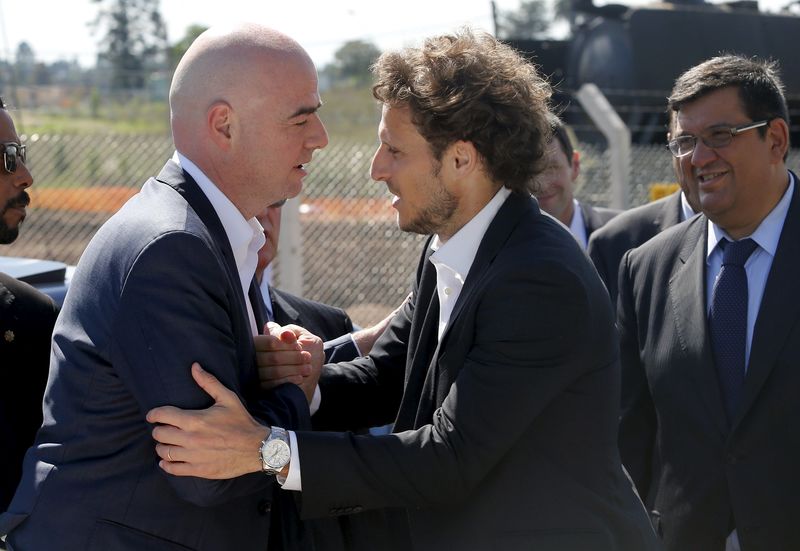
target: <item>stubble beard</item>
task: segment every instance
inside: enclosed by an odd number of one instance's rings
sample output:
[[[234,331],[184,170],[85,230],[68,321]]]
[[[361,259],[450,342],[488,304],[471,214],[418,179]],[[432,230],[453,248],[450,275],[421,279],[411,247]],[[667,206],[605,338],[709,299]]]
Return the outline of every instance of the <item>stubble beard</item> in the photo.
[[[447,190],[438,176],[438,170],[432,175],[430,188],[432,192],[429,202],[414,218],[400,228],[404,231],[425,235],[440,233],[449,223],[458,205],[458,199]]]
[[[12,208],[23,207],[27,207],[30,202],[30,198],[26,191],[22,191],[19,195],[11,199],[9,199],[0,212],[0,244],[10,244],[18,237],[19,231],[19,226],[22,222],[22,221],[15,227],[9,227],[5,221],[5,216],[8,210]]]

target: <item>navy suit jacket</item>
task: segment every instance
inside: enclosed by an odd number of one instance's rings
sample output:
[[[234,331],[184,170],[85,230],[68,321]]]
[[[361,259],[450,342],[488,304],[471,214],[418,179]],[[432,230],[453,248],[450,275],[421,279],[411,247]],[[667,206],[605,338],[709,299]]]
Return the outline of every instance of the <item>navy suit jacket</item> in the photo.
[[[800,186],[797,182],[765,288],[752,337],[751,352],[739,411],[730,424],[726,417],[707,328],[706,270],[707,218],[702,214],[669,229],[625,255],[620,266],[618,316],[621,335],[623,406],[620,430],[620,446],[623,460],[652,514],[654,524],[670,550],[722,551],[731,528],[735,525],[742,549],[792,550],[798,547],[797,519],[800,515],[800,476],[796,473],[800,458],[800,399],[800,211]]]
[[[435,288],[436,276],[427,244],[420,261],[412,297],[398,313],[369,356],[348,363],[325,366],[320,383],[323,399],[314,427],[342,428],[395,422],[395,434],[378,436],[298,431],[297,435],[301,466],[303,514],[308,517],[331,516],[377,508],[405,507],[414,550],[529,550],[650,550],[658,547],[646,514],[621,466],[616,440],[619,405],[619,365],[613,313],[606,291],[577,242],[559,222],[541,214],[533,198],[513,194],[504,202],[484,236],[440,344],[437,340],[438,310]]]
[[[25,459],[23,478],[7,513],[0,517],[0,533],[8,532],[9,545],[26,551],[65,550],[264,550],[269,535],[275,479],[258,473],[230,480],[210,480],[166,475],[160,468],[145,415],[150,408],[168,404],[190,409],[210,407],[212,400],[192,381],[190,363],[198,361],[243,399],[252,413],[266,423],[298,428],[309,426],[308,407],[301,389],[288,384],[268,393],[259,390],[252,337],[240,281],[227,237],[214,209],[195,182],[174,163],[170,163],[96,233],[80,261],[54,332],[50,375],[44,401],[44,423]],[[250,285],[257,321],[264,319],[255,285]]]

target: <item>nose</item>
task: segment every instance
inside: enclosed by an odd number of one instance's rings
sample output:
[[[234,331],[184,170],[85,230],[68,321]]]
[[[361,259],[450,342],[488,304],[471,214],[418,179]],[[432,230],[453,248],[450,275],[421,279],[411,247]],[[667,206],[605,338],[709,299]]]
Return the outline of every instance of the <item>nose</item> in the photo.
[[[328,145],[329,139],[327,131],[321,119],[315,114],[314,130],[311,134],[307,143],[307,147],[313,150],[322,149]]]
[[[378,181],[387,181],[389,178],[388,161],[387,163],[388,153],[384,151],[383,145],[380,145],[373,156],[370,169],[370,175],[373,180]]]
[[[5,173],[5,176],[9,177],[14,187],[23,190],[33,185],[33,177],[25,164],[21,160],[17,159],[17,163],[16,170],[11,174]],[[0,171],[4,171],[1,167]]]
[[[698,167],[702,167],[717,159],[717,154],[715,150],[705,145],[702,140],[698,139],[690,157],[691,157],[691,165]]]

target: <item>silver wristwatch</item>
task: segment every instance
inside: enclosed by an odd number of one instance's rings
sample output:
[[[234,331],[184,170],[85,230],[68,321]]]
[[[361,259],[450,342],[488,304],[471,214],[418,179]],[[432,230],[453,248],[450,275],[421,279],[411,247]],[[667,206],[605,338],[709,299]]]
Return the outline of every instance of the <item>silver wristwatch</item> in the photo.
[[[285,429],[278,427],[271,427],[270,435],[262,442],[260,448],[260,455],[262,464],[262,468],[265,473],[272,475],[277,475],[290,462],[291,454],[288,434]]]

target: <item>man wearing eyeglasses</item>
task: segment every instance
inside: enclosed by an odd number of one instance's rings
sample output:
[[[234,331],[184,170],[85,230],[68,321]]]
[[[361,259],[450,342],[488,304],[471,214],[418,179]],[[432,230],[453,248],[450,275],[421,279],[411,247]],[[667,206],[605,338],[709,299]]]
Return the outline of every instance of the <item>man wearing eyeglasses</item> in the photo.
[[[800,439],[796,424],[800,419],[800,247],[800,202],[797,179],[784,164],[789,145],[789,121],[781,80],[774,65],[736,56],[722,56],[697,65],[678,77],[668,102],[674,117],[668,144],[682,178],[697,188],[701,215],[669,229],[623,256],[619,277],[618,325],[620,329],[623,384],[620,441],[622,457],[668,550],[700,549],[712,551],[797,549],[800,483]]]
[[[0,273],[0,390],[0,441],[4,450],[0,455],[0,512],[5,510],[13,495],[20,478],[24,453],[33,442],[35,434],[42,421],[42,396],[47,378],[50,352],[50,341],[58,309],[51,299],[31,286],[6,274]],[[0,171],[0,244],[10,244],[17,238],[30,198],[26,191],[34,182],[25,162],[25,146],[21,145],[12,119],[0,97],[0,146],[3,156],[3,165]]]

